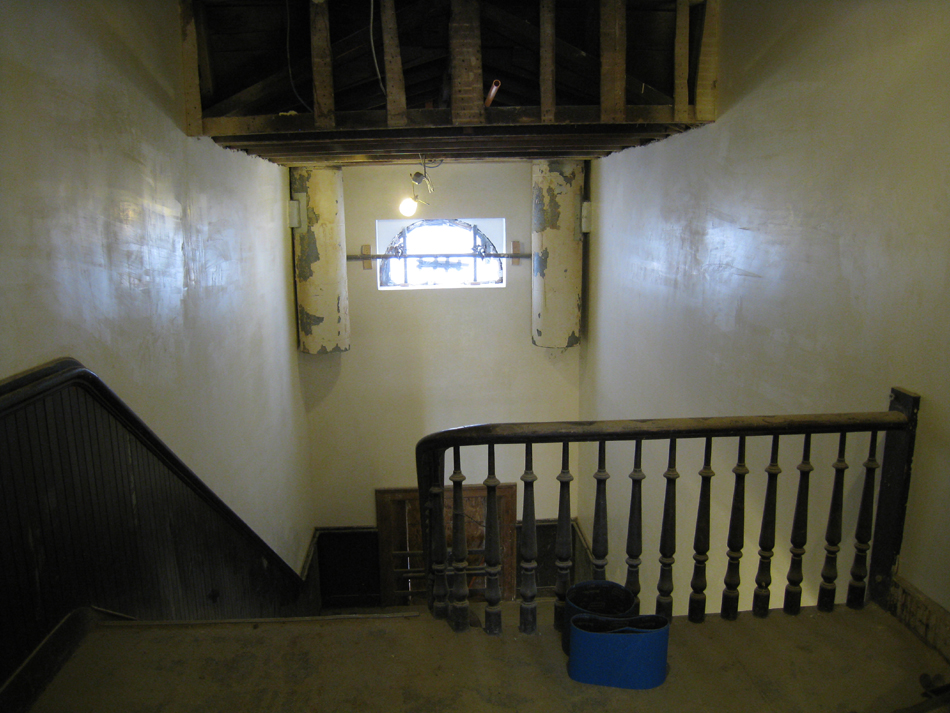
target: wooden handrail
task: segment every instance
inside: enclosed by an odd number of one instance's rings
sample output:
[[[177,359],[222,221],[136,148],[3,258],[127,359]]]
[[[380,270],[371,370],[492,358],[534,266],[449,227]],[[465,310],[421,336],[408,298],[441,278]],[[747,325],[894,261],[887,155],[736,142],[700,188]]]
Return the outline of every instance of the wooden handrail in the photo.
[[[462,447],[514,444],[562,443],[566,452],[570,443],[595,442],[600,444],[598,473],[603,469],[603,445],[608,441],[670,440],[671,454],[666,509],[675,499],[675,442],[679,439],[706,439],[706,470],[712,438],[740,437],[740,458],[733,472],[741,479],[748,471],[744,463],[744,438],[756,436],[773,436],[773,458],[768,470],[773,481],[780,469],[776,461],[779,436],[807,435],[804,455],[797,469],[801,472],[793,547],[794,562],[787,590],[785,610],[793,614],[800,605],[800,562],[807,505],[808,447],[811,435],[834,433],[841,435],[858,432],[887,432],[881,477],[881,495],[876,519],[869,578],[866,568],[871,501],[862,504],[862,523],[858,538],[858,555],[851,573],[855,580],[849,590],[848,605],[862,606],[866,584],[870,584],[872,598],[882,603],[887,597],[890,578],[900,549],[912,459],[919,395],[896,387],[891,393],[890,411],[873,412],[591,421],[481,424],[449,429],[426,435],[416,446],[417,477],[423,516],[423,537],[430,603],[436,616],[449,618],[454,629],[463,630],[467,625],[467,600],[452,599],[452,617],[447,606],[447,561],[442,510],[445,474],[445,452]],[[701,497],[697,531],[694,580],[695,606],[691,603],[690,620],[701,621],[704,609],[705,565],[708,535],[707,494]],[[763,535],[756,614],[767,614],[769,573],[774,524],[774,504],[767,504],[763,519]],[[820,606],[833,602],[840,503],[833,503],[826,544],[828,577]],[[732,563],[727,585],[731,611],[736,600],[732,584],[738,580],[737,553],[730,552]],[[565,464],[561,476],[561,512],[570,497],[570,475]],[[570,563],[562,552],[559,556],[558,599],[562,600],[566,583],[561,582]],[[865,482],[873,484],[877,463],[872,452],[867,458]],[[628,543],[628,555],[639,561],[639,532]],[[606,524],[595,515],[595,541],[606,537]],[[663,594],[668,583],[661,590],[658,605],[668,617],[672,604]],[[606,507],[606,496],[599,480],[595,507]],[[631,526],[639,521],[639,501],[631,503]],[[668,543],[662,553],[668,564],[672,564],[673,545]],[[530,575],[536,565],[529,551],[524,574]],[[668,539],[676,525],[664,518],[664,534]],[[628,578],[628,586],[639,590],[636,572]],[[530,590],[522,608],[534,606]],[[532,620],[533,612],[522,611],[523,622]],[[742,539],[731,531],[730,543]],[[840,481],[843,471],[837,470],[836,479]],[[524,519],[534,518],[533,510]]]

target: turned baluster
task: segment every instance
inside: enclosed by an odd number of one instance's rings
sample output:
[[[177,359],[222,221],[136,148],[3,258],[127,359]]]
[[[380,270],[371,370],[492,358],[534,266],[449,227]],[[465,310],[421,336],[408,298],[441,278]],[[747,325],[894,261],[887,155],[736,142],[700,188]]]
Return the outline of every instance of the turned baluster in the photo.
[[[625,587],[634,595],[634,606],[631,611],[633,615],[639,615],[640,609],[640,602],[639,595],[641,588],[639,573],[639,568],[641,564],[642,544],[642,500],[641,485],[645,477],[641,469],[642,440],[637,440],[635,446],[634,467],[629,476],[631,480],[631,490],[626,551],[627,573]]]
[[[560,483],[558,517],[555,547],[556,569],[554,626],[560,632],[564,625],[564,616],[566,595],[570,585],[573,543],[571,525],[570,483],[573,479],[569,469],[569,443],[565,441],[562,445],[562,469],[557,479]]]
[[[538,477],[533,473],[532,443],[526,443],[525,448],[525,470],[520,480],[524,483],[523,508],[520,548],[522,556],[521,564],[522,582],[520,591],[521,597],[519,631],[526,634],[537,634],[537,586],[536,575],[538,551],[535,507],[534,484]]]
[[[446,619],[448,615],[447,595],[448,591],[446,573],[447,549],[443,506],[444,489],[443,485],[444,471],[444,454],[438,458],[438,480],[434,480],[429,490],[428,508],[429,512],[429,529],[432,581],[431,585],[430,605],[434,617],[440,619]]]
[[[467,561],[468,557],[463,490],[463,483],[465,478],[460,469],[460,447],[456,445],[453,449],[453,472],[449,479],[453,483],[452,548],[452,579],[451,600],[449,608],[449,622],[452,629],[458,633],[469,629],[469,591],[467,577]]]
[[[705,617],[706,596],[705,592],[707,584],[706,573],[706,564],[708,557],[710,534],[710,517],[711,479],[715,474],[711,467],[712,438],[706,438],[705,443],[704,463],[699,473],[702,479],[694,540],[694,569],[691,581],[691,592],[689,597],[688,620],[695,623],[701,623]]]
[[[787,579],[788,583],[785,590],[784,613],[797,615],[801,609],[801,602],[803,574],[802,568],[807,540],[808,502],[810,474],[814,469],[810,461],[811,434],[805,434],[804,439],[802,460],[797,467],[800,474],[791,534],[791,558]]]
[[[875,475],[879,465],[876,459],[877,441],[877,432],[871,432],[868,459],[864,462],[865,474],[855,535],[855,553],[847,595],[847,607],[854,609],[863,608],[866,597],[868,568],[867,563],[867,554],[869,549],[872,529],[875,482]]]
[[[600,440],[598,451],[598,468],[594,476],[596,482],[592,542],[592,579],[605,581],[608,549],[608,531],[606,487],[606,481],[610,477],[605,468],[605,442]]]
[[[758,555],[760,559],[755,580],[757,585],[753,594],[753,615],[760,617],[766,617],[769,612],[771,573],[771,559],[774,553],[776,518],[777,484],[777,477],[782,472],[778,464],[779,442],[779,435],[773,435],[770,462],[766,469],[768,477],[760,534]]]
[[[745,463],[746,437],[742,435],[739,439],[737,465],[731,470],[735,475],[734,495],[732,499],[729,530],[727,540],[728,549],[727,553],[728,563],[724,582],[725,586],[722,597],[721,616],[728,620],[736,620],[738,615],[739,597],[738,588],[741,582],[740,563],[744,541],[745,477],[750,472]]]
[[[820,611],[829,612],[833,611],[835,602],[837,572],[837,555],[840,550],[839,546],[842,534],[842,522],[844,475],[849,466],[845,460],[846,440],[846,433],[841,433],[839,439],[839,446],[838,455],[833,467],[835,472],[832,496],[826,533],[825,559],[821,573],[822,581],[819,587],[817,607]]]
[[[672,618],[673,565],[675,561],[676,497],[676,480],[679,476],[676,467],[676,439],[670,439],[668,468],[664,474],[666,482],[660,545],[660,573],[657,587],[658,591],[656,602],[656,614],[664,616],[668,619]]]
[[[486,602],[484,630],[489,634],[501,634],[502,626],[500,603],[501,599],[500,580],[501,560],[497,497],[497,487],[500,483],[495,474],[495,457],[494,444],[489,444],[488,449],[488,475],[484,482],[486,489],[486,525],[485,542]]]

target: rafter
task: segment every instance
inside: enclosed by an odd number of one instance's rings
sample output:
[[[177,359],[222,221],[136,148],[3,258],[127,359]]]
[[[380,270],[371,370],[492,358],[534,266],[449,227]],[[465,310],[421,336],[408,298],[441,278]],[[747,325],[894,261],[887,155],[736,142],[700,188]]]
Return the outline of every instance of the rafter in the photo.
[[[689,43],[689,0],[677,0],[676,5],[675,37],[674,46],[674,115],[677,121],[687,122],[689,104],[688,97]]]
[[[451,0],[452,11],[449,28],[450,34],[450,56],[452,79],[452,121],[456,124],[483,124],[485,116],[483,100],[480,16],[480,0]]]
[[[394,127],[404,126],[406,122],[406,95],[394,0],[381,0],[381,18],[385,60],[385,65],[388,124]]]
[[[331,127],[335,124],[334,112],[335,112],[331,49],[328,4],[325,0],[313,0],[310,4],[312,77],[313,87],[313,104],[314,121],[318,126]]]
[[[605,123],[614,123],[623,121],[624,108],[626,104],[626,2],[622,0],[600,0],[601,18],[600,49],[600,93],[601,121]]]

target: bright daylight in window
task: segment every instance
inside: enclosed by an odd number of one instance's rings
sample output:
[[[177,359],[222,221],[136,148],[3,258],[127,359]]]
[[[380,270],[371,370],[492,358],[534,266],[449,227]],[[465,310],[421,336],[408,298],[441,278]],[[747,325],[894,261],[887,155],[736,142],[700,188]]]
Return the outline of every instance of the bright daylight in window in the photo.
[[[377,259],[378,283],[379,289],[417,289],[475,287],[505,287],[506,261],[497,255],[506,251],[505,220],[501,218],[490,219],[376,220],[377,242],[377,253],[391,257]]]

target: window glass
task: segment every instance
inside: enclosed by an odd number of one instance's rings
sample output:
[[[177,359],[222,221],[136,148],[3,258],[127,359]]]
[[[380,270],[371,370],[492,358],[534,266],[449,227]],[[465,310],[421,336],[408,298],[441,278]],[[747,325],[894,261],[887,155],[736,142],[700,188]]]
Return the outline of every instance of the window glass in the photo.
[[[378,289],[399,289],[477,287],[505,287],[506,261],[496,255],[506,249],[504,219],[436,220],[377,220],[377,253],[393,257],[378,259]]]

